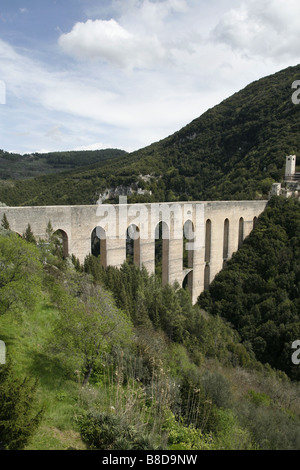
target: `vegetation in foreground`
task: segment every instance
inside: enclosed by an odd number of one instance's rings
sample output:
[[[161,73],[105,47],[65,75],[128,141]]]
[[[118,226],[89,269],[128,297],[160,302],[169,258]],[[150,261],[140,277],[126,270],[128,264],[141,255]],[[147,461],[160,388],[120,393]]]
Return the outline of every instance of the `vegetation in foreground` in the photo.
[[[114,268],[102,269],[98,258],[88,256],[83,267],[74,259],[62,259],[60,241],[53,234],[49,224],[47,244],[36,245],[29,229],[24,240],[2,227],[0,239],[0,336],[7,346],[7,364],[0,366],[0,444],[4,449],[143,449],[203,450],[226,449],[300,449],[300,431],[299,384],[290,380],[287,375],[257,361],[253,351],[246,348],[237,332],[219,316],[205,313],[198,305],[192,306],[188,293],[177,286],[161,287],[159,280],[125,263],[120,270]]]

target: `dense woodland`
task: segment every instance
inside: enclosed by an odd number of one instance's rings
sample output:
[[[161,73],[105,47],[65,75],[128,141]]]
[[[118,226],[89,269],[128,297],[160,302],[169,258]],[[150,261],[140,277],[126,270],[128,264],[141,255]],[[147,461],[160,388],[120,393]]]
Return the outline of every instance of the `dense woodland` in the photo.
[[[215,284],[199,300],[199,305],[192,305],[188,291],[177,285],[162,287],[160,279],[126,262],[121,268],[101,268],[99,258],[89,255],[82,267],[75,257],[63,259],[61,241],[53,232],[50,220],[47,229],[47,239],[37,243],[29,225],[22,239],[10,231],[7,219],[3,217],[0,239],[0,337],[7,345],[7,364],[0,366],[0,444],[4,449],[91,449],[122,450],[171,449],[175,450],[264,449],[300,449],[300,431],[299,383],[289,367],[291,352],[286,351],[284,372],[273,367],[268,360],[270,347],[256,349],[261,342],[251,344],[243,329],[233,326],[233,318],[223,319],[218,300],[214,301]],[[272,277],[277,282],[276,270],[282,266],[282,255],[292,247],[294,264],[299,260],[293,222],[298,202],[281,200],[271,203],[252,235],[224,272],[222,283],[226,283],[226,273],[231,274],[234,266],[241,270],[251,239],[258,237],[267,257],[272,257],[275,268]],[[274,323],[285,321],[286,341],[295,340],[297,316],[291,314],[293,295],[289,302],[288,318],[273,318]],[[269,236],[273,224],[276,232],[288,231],[288,236],[280,238],[281,250],[274,248]],[[281,289],[279,302],[287,302],[291,286],[286,283]],[[258,308],[273,300],[274,289],[265,290],[265,301],[257,302]],[[249,290],[254,267],[250,273],[236,276],[244,278],[249,275]],[[230,301],[226,296],[226,287],[222,288],[225,303]],[[266,333],[269,325],[261,322]],[[266,339],[261,330],[257,337]],[[260,328],[253,318],[253,328]],[[286,263],[291,258],[286,254]]]
[[[106,150],[85,151],[50,152],[45,154],[34,153],[21,155],[0,150],[0,170],[1,180],[22,180],[42,175],[61,172],[62,171],[71,170],[80,167],[87,166],[91,167],[92,165],[101,163],[107,160],[112,160],[126,154],[126,152],[118,149],[104,149]]]
[[[294,380],[300,380],[300,367],[291,362],[291,346],[294,341],[300,339],[300,203],[298,199],[286,199],[279,197],[271,200],[259,220],[258,225],[246,240],[241,248],[231,259],[224,270],[218,274],[211,284],[210,289],[202,294],[199,299],[199,305],[207,311],[225,319],[238,331],[243,343],[248,351],[253,351],[257,359],[287,373]]]

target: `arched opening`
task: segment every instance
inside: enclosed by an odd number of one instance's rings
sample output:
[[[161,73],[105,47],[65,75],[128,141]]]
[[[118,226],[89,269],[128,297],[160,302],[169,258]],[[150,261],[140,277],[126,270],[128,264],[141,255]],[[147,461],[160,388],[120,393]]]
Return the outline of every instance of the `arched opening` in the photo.
[[[225,219],[224,224],[223,244],[223,260],[227,260],[229,255],[229,220],[227,219]]]
[[[255,216],[253,219],[253,230],[256,226],[258,221],[258,218]]]
[[[69,256],[68,239],[67,233],[63,230],[59,229],[53,233],[54,237],[54,242],[56,246],[56,248],[60,253],[63,258],[67,258]]]
[[[238,247],[239,249],[242,245],[244,238],[244,220],[242,216],[239,221],[239,226],[238,243]]]
[[[209,218],[206,222],[205,235],[205,262],[208,263],[211,261],[211,234],[212,224],[210,219]]]
[[[183,228],[183,269],[192,268],[193,268],[194,255],[194,251],[191,246],[188,245],[193,243],[194,237],[194,228],[193,224],[191,220],[187,220],[184,225]]]
[[[129,264],[133,264],[139,267],[140,267],[140,231],[138,227],[136,225],[132,224],[127,228],[126,235],[126,262]]]
[[[209,289],[210,281],[210,268],[209,264],[206,264],[204,271],[204,290],[205,290]]]
[[[91,237],[91,252],[93,256],[99,257],[101,265],[105,268],[106,268],[107,264],[107,260],[106,239],[106,234],[105,230],[101,227],[97,226],[92,232]]]
[[[188,289],[192,296],[193,284],[193,274],[194,252],[192,244],[194,240],[194,226],[191,220],[187,220],[184,224],[183,229],[183,258],[182,256],[183,262],[183,271],[187,272],[183,279],[182,286],[184,289]]]
[[[169,229],[168,225],[164,222],[160,222],[156,227],[155,232],[155,275],[161,278],[163,286],[168,283],[169,267]]]
[[[188,289],[188,290],[192,296],[193,282],[193,272],[191,269],[191,271],[187,273],[183,280],[182,284],[182,288],[184,289]]]

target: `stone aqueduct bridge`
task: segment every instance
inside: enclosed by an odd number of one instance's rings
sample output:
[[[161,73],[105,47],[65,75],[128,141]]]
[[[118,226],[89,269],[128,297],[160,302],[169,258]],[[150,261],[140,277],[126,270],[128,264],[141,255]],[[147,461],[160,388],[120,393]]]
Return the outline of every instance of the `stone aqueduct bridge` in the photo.
[[[178,203],[97,205],[79,206],[8,207],[0,207],[0,218],[5,213],[12,230],[22,235],[29,224],[35,236],[42,239],[46,239],[46,228],[50,220],[54,231],[60,231],[63,241],[64,255],[74,254],[82,263],[87,255],[91,253],[91,238],[96,229],[100,241],[101,265],[120,267],[126,258],[126,235],[128,227],[134,228],[131,232],[134,250],[134,263],[140,267],[145,266],[149,273],[153,273],[155,269],[155,241],[157,237],[157,227],[161,225],[162,241],[162,282],[173,284],[176,280],[181,285],[185,282],[190,290],[193,303],[214,278],[252,230],[258,217],[264,210],[268,201],[253,201],[183,202]],[[184,248],[183,237],[187,238],[188,267],[183,268],[183,256]]]

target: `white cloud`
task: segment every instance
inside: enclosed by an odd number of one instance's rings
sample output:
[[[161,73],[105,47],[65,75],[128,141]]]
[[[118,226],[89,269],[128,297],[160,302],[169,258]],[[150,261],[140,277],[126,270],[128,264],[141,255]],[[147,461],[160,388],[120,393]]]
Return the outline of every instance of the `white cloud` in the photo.
[[[63,135],[61,130],[59,126],[56,126],[47,131],[48,132],[44,135],[48,138],[55,141],[62,141],[62,137]]]
[[[115,2],[118,6],[118,11],[120,12],[122,24],[143,31],[150,29],[153,31],[158,31],[164,29],[168,21],[172,21],[172,15],[177,14],[182,14],[187,13],[189,9],[186,0],[165,0],[157,2],[153,2],[149,0],[120,0]]]
[[[299,0],[249,0],[247,3],[243,2],[239,7],[229,10],[223,17],[214,29],[211,36],[214,41],[228,45],[233,49],[254,57],[262,57],[278,61],[287,58],[294,59],[299,58],[299,46],[300,32],[299,27],[300,5]]]
[[[103,142],[99,142],[95,143],[89,144],[79,146],[74,148],[73,150],[77,151],[94,150],[100,150],[108,148],[110,148],[113,146],[106,144],[101,143]]]
[[[298,31],[297,20],[300,6],[293,0],[250,0],[244,3],[239,0],[165,0],[158,1],[141,0],[115,0],[110,20],[98,19],[93,15],[87,22],[78,22],[63,35],[60,31],[59,48],[47,47],[47,57],[34,51],[14,48],[0,39],[0,79],[6,84],[7,92],[6,106],[0,106],[0,120],[2,128],[2,148],[22,153],[44,148],[50,151],[113,147],[135,150],[170,135],[213,106],[251,82],[293,64],[280,51],[280,46],[286,51],[293,49],[296,57]],[[270,64],[269,57],[278,59]]]
[[[131,68],[136,67],[147,68],[152,67],[165,58],[165,51],[155,36],[151,37],[135,35],[124,28],[113,19],[108,21],[100,20],[89,20],[85,23],[76,23],[71,32],[63,35],[59,38],[59,43],[63,50],[74,57],[82,59],[101,59],[122,67],[127,67]]]

